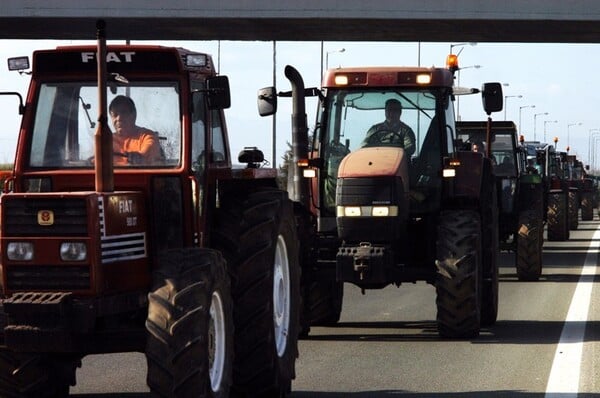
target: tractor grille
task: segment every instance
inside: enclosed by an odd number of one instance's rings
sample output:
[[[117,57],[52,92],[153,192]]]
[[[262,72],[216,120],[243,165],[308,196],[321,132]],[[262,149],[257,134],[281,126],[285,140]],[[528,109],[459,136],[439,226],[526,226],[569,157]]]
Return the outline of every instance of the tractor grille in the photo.
[[[86,203],[85,199],[79,198],[40,198],[29,197],[13,200],[5,200],[3,205],[4,217],[3,229],[6,236],[22,237],[27,236],[86,236],[88,231]],[[54,221],[52,225],[40,225],[38,221],[38,212],[42,210],[48,210],[53,212],[54,216]]]
[[[8,290],[73,290],[86,290],[91,287],[89,265],[75,266],[55,266],[45,265],[43,266],[13,266],[8,268],[7,273],[7,286]]]

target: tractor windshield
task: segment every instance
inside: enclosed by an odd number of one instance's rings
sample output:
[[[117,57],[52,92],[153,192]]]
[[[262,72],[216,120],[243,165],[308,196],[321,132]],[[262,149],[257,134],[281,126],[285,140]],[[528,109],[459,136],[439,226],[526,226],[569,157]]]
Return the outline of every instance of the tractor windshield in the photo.
[[[98,114],[98,89],[96,84],[91,82],[53,82],[40,85],[29,147],[29,167],[34,168],[94,168],[94,137],[97,126]],[[125,86],[110,85],[107,95],[108,105],[117,97],[126,97],[132,100],[135,108],[133,114],[129,113],[131,130],[144,135],[144,141],[132,142],[123,150],[115,149],[114,162],[115,168],[124,167],[175,167],[180,163],[181,131],[179,93],[178,83],[173,82],[131,82]],[[127,157],[136,150],[136,144],[141,148],[149,142],[156,146],[152,158],[147,159],[143,156]],[[108,124],[116,141],[116,127],[108,113]]]
[[[367,146],[394,146],[403,147],[410,160],[410,186],[438,184],[438,179],[424,176],[421,169],[427,164],[427,168],[437,174],[441,167],[442,152],[453,151],[448,146],[452,139],[443,137],[453,133],[446,126],[444,119],[453,120],[452,109],[448,101],[437,100],[444,96],[433,90],[379,90],[366,91],[346,90],[330,90],[321,113],[317,140],[320,144],[319,152],[324,161],[326,177],[322,179],[325,208],[333,211],[335,203],[335,190],[338,169],[341,161],[348,153]],[[441,110],[442,103],[446,104],[446,109]]]
[[[385,91],[355,92],[339,91],[331,97],[329,104],[327,125],[325,130],[328,142],[344,145],[350,152],[365,146],[374,146],[368,139],[368,133],[373,131],[373,126],[381,126],[380,131],[386,128],[392,129],[391,133],[409,129],[415,134],[415,151],[412,156],[418,156],[429,127],[435,115],[436,107],[436,98],[431,92],[423,91],[402,92],[394,91]],[[386,108],[386,104],[394,104],[400,113],[394,116]],[[393,145],[394,137],[381,137],[381,145]]]

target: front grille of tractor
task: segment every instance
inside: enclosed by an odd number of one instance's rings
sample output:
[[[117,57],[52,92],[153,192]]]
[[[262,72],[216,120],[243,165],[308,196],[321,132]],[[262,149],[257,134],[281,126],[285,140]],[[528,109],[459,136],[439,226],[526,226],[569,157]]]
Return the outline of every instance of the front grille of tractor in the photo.
[[[34,236],[87,236],[88,220],[85,198],[40,198],[28,197],[11,200],[5,200],[3,205],[4,219],[3,229],[5,236],[19,237]],[[38,221],[38,213],[44,210],[53,212],[54,222],[50,225],[41,225]]]
[[[50,290],[54,291],[67,290],[88,290],[91,286],[89,265],[65,266],[40,265],[32,266],[26,266],[20,265],[9,267],[6,271],[7,289],[12,291],[33,290]]]

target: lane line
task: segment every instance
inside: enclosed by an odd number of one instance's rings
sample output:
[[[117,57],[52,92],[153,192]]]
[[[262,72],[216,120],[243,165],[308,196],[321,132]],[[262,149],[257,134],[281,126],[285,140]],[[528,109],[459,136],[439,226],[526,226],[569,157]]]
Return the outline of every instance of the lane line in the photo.
[[[593,285],[592,281],[597,271],[598,246],[600,248],[600,228],[595,231],[587,253],[586,258],[574,293],[555,354],[545,393],[546,398],[559,398],[577,397],[578,393],[580,377],[580,369],[582,358],[583,343]]]

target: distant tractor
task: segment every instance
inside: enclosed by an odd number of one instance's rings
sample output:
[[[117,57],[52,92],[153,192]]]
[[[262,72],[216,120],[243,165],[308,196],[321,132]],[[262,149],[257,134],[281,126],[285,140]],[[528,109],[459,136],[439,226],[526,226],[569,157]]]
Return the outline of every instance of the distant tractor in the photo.
[[[563,241],[568,240],[570,235],[569,226],[568,198],[569,194],[569,187],[560,167],[559,156],[556,151],[555,146],[547,143],[533,142],[524,142],[523,144],[527,151],[527,155],[528,161],[533,161],[535,167],[541,175],[544,192],[544,206],[546,218],[547,236],[547,241]]]
[[[578,189],[578,202],[582,221],[589,221],[593,220],[594,212],[594,196],[595,192],[594,185],[594,181],[592,177],[588,175],[582,161],[577,159],[575,155],[570,155],[568,156],[570,184]]]
[[[246,166],[233,168],[223,110],[230,105],[228,77],[217,75],[210,55],[177,48],[141,45],[106,46],[104,24],[98,23],[98,46],[72,46],[34,52],[27,102],[19,107],[23,114],[14,167],[0,199],[1,294],[0,307],[0,396],[15,398],[55,398],[68,396],[70,386],[76,384],[76,371],[85,355],[131,351],[144,352],[147,359],[147,383],[153,396],[191,398],[242,396],[284,396],[290,389],[298,353],[300,294],[300,270],[293,208],[286,192],[276,188],[276,170],[261,167],[263,154],[253,147],[242,152],[239,161]],[[119,96],[133,100],[138,107],[124,113],[149,129],[144,133],[149,141],[160,145],[159,156],[150,163],[139,150],[115,152],[106,104]],[[28,70],[28,57],[8,59],[12,70]]]
[[[462,121],[456,123],[457,137],[472,148],[489,148],[497,188],[499,211],[499,236],[500,249],[513,251],[516,255],[516,269],[519,280],[538,280],[542,271],[542,256],[544,221],[544,191],[542,183],[542,177],[532,163],[528,166],[527,151],[517,140],[517,132],[515,124],[510,121],[492,121],[488,140],[488,123],[484,121]]]
[[[574,178],[574,172],[573,168],[575,157],[571,155],[568,155],[568,152],[563,151],[557,153],[557,161],[562,173],[562,177],[564,180],[566,185],[566,189],[568,193],[568,224],[570,230],[577,230],[579,223],[579,188],[577,182],[576,183],[577,178]]]
[[[462,150],[456,145],[454,106],[454,65],[448,68],[394,67],[363,67],[330,69],[324,74],[322,90],[305,89],[301,74],[291,66],[285,67],[285,74],[292,84],[292,92],[278,95],[293,97],[292,134],[293,161],[290,169],[294,183],[292,196],[296,202],[296,215],[300,223],[300,244],[303,257],[303,330],[306,334],[311,325],[332,325],[338,321],[341,313],[344,283],[352,283],[365,291],[408,282],[425,281],[436,287],[437,327],[441,336],[460,338],[478,336],[481,325],[488,326],[496,322],[498,303],[497,235],[497,206],[491,161],[480,154]],[[386,119],[386,103],[401,104],[401,119],[415,134],[415,146],[407,144],[400,131],[393,128],[370,128]],[[487,83],[482,90],[485,111],[489,114],[502,109],[502,93],[500,83]],[[315,131],[309,144],[304,102],[306,95],[319,95],[319,105]],[[262,115],[275,113],[278,93],[271,87],[259,91],[259,110]]]

